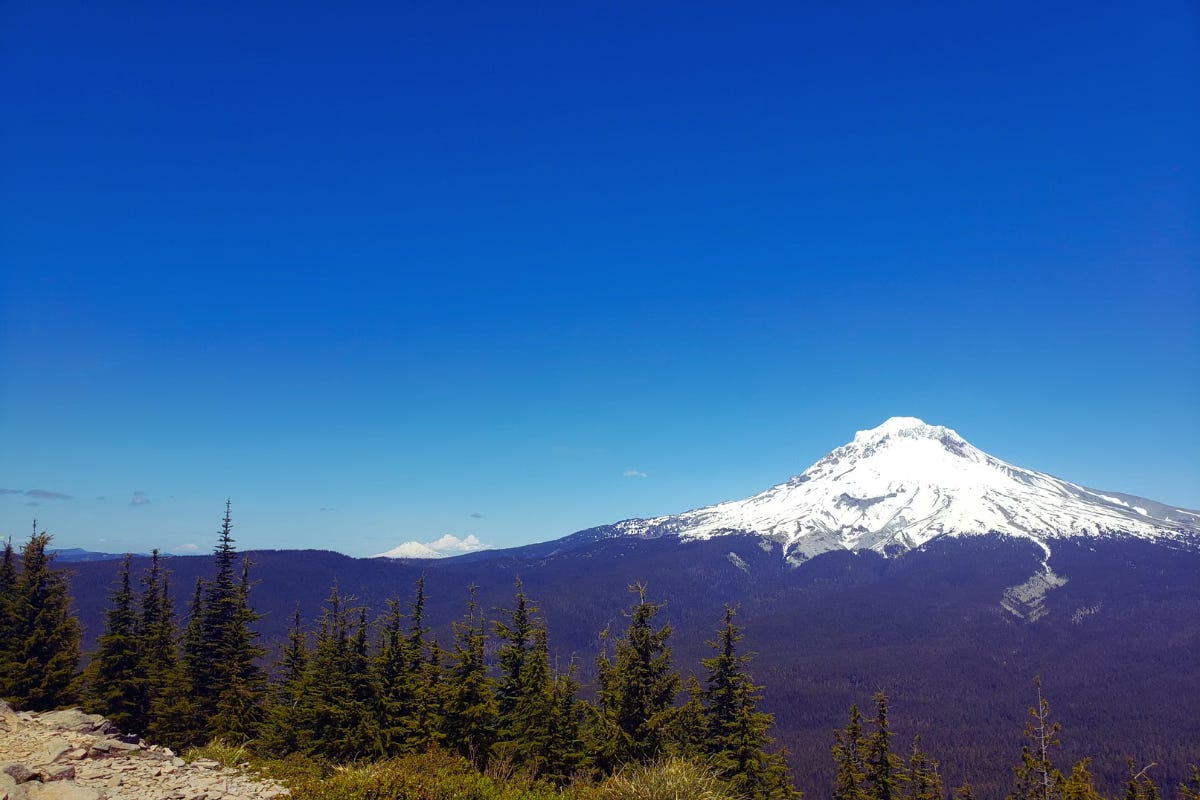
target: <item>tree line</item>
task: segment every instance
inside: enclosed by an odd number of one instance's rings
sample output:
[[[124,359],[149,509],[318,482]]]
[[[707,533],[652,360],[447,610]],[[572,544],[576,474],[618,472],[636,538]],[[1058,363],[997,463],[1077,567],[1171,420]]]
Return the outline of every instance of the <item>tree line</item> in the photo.
[[[0,676],[0,694],[23,707],[45,708],[78,702],[124,729],[180,749],[220,738],[253,743],[259,752],[280,756],[296,753],[338,762],[389,758],[438,748],[456,752],[480,768],[534,777],[559,786],[670,756],[702,759],[714,765],[724,781],[750,800],[795,800],[784,754],[774,748],[769,732],[774,717],[760,710],[761,690],[749,676],[734,608],[727,608],[702,668],[706,679],[683,681],[672,660],[670,627],[655,620],[663,606],[649,600],[645,586],[635,585],[625,631],[604,633],[595,700],[581,700],[575,665],[551,665],[547,624],[517,579],[512,605],[489,620],[470,589],[463,617],[453,625],[452,640],[443,644],[425,623],[425,586],[422,578],[407,603],[393,597],[378,620],[333,586],[315,630],[306,630],[297,609],[286,647],[269,673],[254,631],[255,614],[249,602],[252,564],[235,550],[228,502],[214,551],[214,577],[196,581],[184,619],[178,621],[169,590],[170,576],[156,550],[145,573],[136,581],[127,555],[110,594],[103,631],[83,673],[76,676],[80,637],[62,573],[49,570],[48,535],[36,533],[22,553],[22,573],[17,577],[11,544],[6,546],[0,590],[4,609],[0,641],[30,640],[30,647],[6,647],[3,664],[22,662],[46,684],[34,692],[23,681]],[[55,640],[57,671],[34,666],[51,664],[30,651],[33,640]],[[35,579],[48,587],[39,596],[56,598],[48,606],[29,591]],[[686,702],[676,702],[686,687]]]
[[[269,673],[264,667],[265,650],[255,639],[250,560],[237,557],[228,502],[214,551],[214,577],[196,581],[184,619],[178,620],[170,592],[170,574],[156,550],[136,586],[127,555],[109,596],[104,628],[82,674],[78,672],[80,636],[63,572],[53,570],[48,535],[35,527],[18,560],[9,541],[0,562],[0,696],[24,708],[51,708],[80,702],[123,729],[181,749],[221,738],[252,743],[258,753],[281,757],[294,754],[336,762],[377,760],[437,750],[455,752],[482,770],[527,776],[561,787],[674,756],[704,762],[745,800],[798,800],[782,753],[769,736],[774,716],[759,709],[762,691],[750,677],[734,608],[727,607],[701,666],[704,678],[683,679],[672,661],[671,627],[655,621],[663,605],[650,601],[645,586],[635,584],[623,631],[603,631],[594,700],[581,699],[575,665],[552,666],[546,622],[517,579],[512,604],[489,620],[470,589],[463,617],[453,625],[451,641],[443,645],[425,622],[425,583],[419,579],[407,603],[394,596],[377,619],[333,586],[314,630],[307,629],[296,610],[287,643]],[[894,747],[886,694],[878,692],[870,721],[853,705],[846,727],[834,732],[832,754],[837,770],[832,800],[947,800],[936,760],[916,738],[903,755]],[[1061,772],[1052,761],[1060,733],[1039,686],[1008,800],[1104,800],[1093,783],[1088,758]],[[1149,768],[1131,764],[1122,800],[1161,800]],[[1200,769],[1179,790],[1180,800],[1200,800]],[[955,800],[975,800],[969,783],[948,793]]]

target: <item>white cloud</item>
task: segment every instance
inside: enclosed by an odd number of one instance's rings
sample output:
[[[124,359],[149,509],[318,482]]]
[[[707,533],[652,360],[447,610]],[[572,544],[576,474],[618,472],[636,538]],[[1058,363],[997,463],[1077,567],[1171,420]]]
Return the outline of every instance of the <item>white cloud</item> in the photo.
[[[645,478],[649,477],[646,472],[631,468],[624,471],[623,474],[624,477]]]
[[[437,558],[488,549],[491,547],[483,543],[473,534],[460,538],[448,533],[433,541],[423,543],[415,541],[404,542],[388,551],[378,554],[373,557],[398,558]]]
[[[135,491],[130,502],[130,505],[137,506],[145,505],[150,503],[150,499],[146,495],[144,491]]]

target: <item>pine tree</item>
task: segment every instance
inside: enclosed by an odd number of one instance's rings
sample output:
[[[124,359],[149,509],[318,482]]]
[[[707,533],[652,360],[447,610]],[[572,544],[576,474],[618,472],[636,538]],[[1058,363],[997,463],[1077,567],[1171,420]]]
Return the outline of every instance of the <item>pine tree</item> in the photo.
[[[638,584],[629,588],[639,598],[627,614],[630,621],[625,635],[616,642],[614,655],[611,661],[605,652],[598,660],[598,713],[594,715],[593,756],[597,767],[608,773],[623,764],[633,762],[647,763],[660,755],[668,743],[668,734],[674,714],[673,704],[682,681],[673,668],[669,641],[672,631],[670,625],[654,628],[654,618],[664,606],[647,601],[645,585]]]
[[[204,580],[197,578],[188,612],[188,621],[181,638],[179,656],[165,680],[160,693],[152,703],[151,737],[161,743],[180,749],[205,743],[207,726],[194,690],[205,663],[203,627],[204,607]]]
[[[1062,784],[1062,800],[1104,800],[1095,786],[1093,777],[1089,770],[1091,758],[1084,758],[1074,766],[1069,776],[1066,777]]]
[[[1030,742],[1022,747],[1021,763],[1013,769],[1015,780],[1014,791],[1008,795],[1007,800],[1059,800],[1065,779],[1061,772],[1054,767],[1050,754],[1052,748],[1060,746],[1058,736],[1061,730],[1061,724],[1051,721],[1049,704],[1042,695],[1040,678],[1035,678],[1034,683],[1037,695],[1037,706],[1029,709],[1029,715],[1024,734]]]
[[[10,677],[14,672],[13,662],[16,640],[15,596],[17,575],[14,553],[10,538],[4,541],[3,557],[0,561],[0,697],[5,697],[11,694],[9,686]]]
[[[891,750],[891,740],[892,736],[888,714],[888,701],[886,695],[882,690],[875,694],[876,715],[872,722],[875,729],[867,739],[864,755],[866,767],[866,789],[868,796],[874,800],[896,800],[899,796],[899,784],[903,779],[903,770],[900,760]]]
[[[475,601],[475,586],[469,588],[468,610],[463,619],[454,624],[455,644],[449,667],[444,728],[448,745],[480,767],[487,763],[495,738],[497,711],[493,682],[489,676],[485,661],[486,631],[482,612]]]
[[[450,689],[445,679],[447,671],[447,652],[440,644],[436,636],[432,636],[429,642],[427,654],[420,666],[421,681],[419,685],[419,694],[416,708],[417,738],[413,740],[416,745],[427,749],[443,745],[446,740],[446,722],[448,715]]]
[[[1129,775],[1123,800],[1160,800],[1157,786],[1149,776],[1149,770],[1157,764],[1152,763],[1140,770],[1136,769],[1135,763],[1132,758],[1126,760]],[[1092,796],[1099,796],[1092,784],[1091,776],[1086,769],[1091,759],[1084,759],[1072,772],[1067,781],[1064,797],[1068,800],[1093,800],[1086,793],[1090,790]],[[1086,781],[1076,779],[1076,772],[1082,768]],[[1076,790],[1076,784],[1082,784],[1082,789]]]
[[[376,698],[372,689],[367,646],[368,637],[364,610],[350,606],[351,599],[342,597],[335,582],[324,608],[316,639],[316,645],[308,662],[303,694],[297,705],[297,735],[307,754],[343,761],[374,757],[382,754],[375,714]]]
[[[263,705],[266,693],[266,676],[257,661],[265,655],[265,650],[255,642],[256,636],[251,626],[258,618],[249,605],[250,573],[251,561],[247,557],[243,560],[241,576],[235,590],[231,611],[232,616],[225,629],[222,651],[225,655],[224,660],[217,665],[217,671],[224,681],[217,693],[217,708],[209,729],[212,735],[228,737],[238,741],[245,741],[255,737],[263,719]]]
[[[381,639],[374,665],[379,691],[379,718],[381,741],[384,752],[392,757],[410,751],[417,736],[416,708],[419,684],[422,680],[420,642],[414,655],[408,634],[404,629],[404,617],[397,597],[387,600],[387,611],[383,619]]]
[[[526,727],[525,722],[517,716],[517,709],[523,703],[527,703],[529,696],[542,687],[531,687],[527,683],[534,631],[532,616],[537,610],[531,607],[524,591],[522,581],[518,578],[516,582],[515,609],[500,609],[501,619],[493,622],[494,632],[500,643],[497,655],[497,660],[500,674],[496,688],[498,723],[498,735],[500,742],[513,742],[519,735],[519,731]]]
[[[169,587],[169,573],[162,569],[159,551],[155,548],[152,552],[150,565],[141,580],[142,588],[137,633],[141,669],[144,679],[139,700],[139,713],[144,721],[141,730],[148,730],[154,721],[154,709],[174,676],[177,668],[175,615]]]
[[[907,773],[907,787],[904,795],[907,800],[943,800],[943,789],[937,761],[931,758],[923,748],[920,735],[914,738]]]
[[[98,647],[86,672],[88,706],[106,717],[119,729],[126,732],[145,733],[147,721],[144,701],[146,683],[137,631],[137,618],[131,581],[131,555],[126,555],[123,560],[116,587],[109,593],[110,606],[105,615],[105,628],[98,640]]]
[[[572,664],[566,672],[554,674],[551,685],[552,703],[547,722],[547,748],[540,775],[546,780],[560,787],[569,784],[581,770],[585,754],[582,732],[583,720],[583,703],[578,700],[579,682],[574,676],[575,668]]]
[[[866,773],[866,766],[863,753],[866,745],[862,725],[862,717],[857,705],[851,705],[848,726],[843,730],[835,731],[832,751],[837,767],[833,796],[834,800],[865,800],[868,796],[865,789]]]
[[[57,708],[75,701],[74,683],[79,663],[80,625],[72,613],[65,573],[52,569],[53,556],[46,551],[52,537],[44,532],[38,533],[35,520],[34,531],[22,551],[20,572],[13,584],[10,604],[12,641],[9,649],[4,698],[16,706],[39,710]]]
[[[753,800],[795,797],[783,756],[766,751],[772,742],[768,734],[774,718],[771,714],[758,711],[762,688],[755,685],[744,669],[754,656],[737,652],[737,644],[743,637],[742,631],[734,623],[735,610],[728,605],[725,610],[724,623],[715,641],[709,643],[717,655],[701,660],[708,677],[700,698],[701,712],[700,723],[704,734],[702,749],[724,778],[740,793]]]
[[[1200,800],[1200,766],[1192,765],[1190,767],[1191,772],[1187,780],[1179,785],[1178,790],[1180,800]]]
[[[262,748],[267,752],[280,756],[299,751],[303,748],[300,732],[302,716],[300,705],[308,690],[306,684],[309,677],[308,666],[310,656],[306,634],[302,626],[300,609],[297,603],[288,637],[288,644],[281,655],[276,671],[278,682],[274,687],[265,711],[265,717],[261,732]]]

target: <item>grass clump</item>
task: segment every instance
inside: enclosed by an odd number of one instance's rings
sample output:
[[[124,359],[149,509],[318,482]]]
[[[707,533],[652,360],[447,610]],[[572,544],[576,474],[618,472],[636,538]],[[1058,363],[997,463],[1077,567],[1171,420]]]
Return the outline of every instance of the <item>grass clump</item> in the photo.
[[[562,800],[564,796],[552,788],[517,779],[500,780],[478,772],[469,761],[445,752],[433,751],[428,753],[368,764],[334,768],[327,776],[294,777],[289,781],[292,800]]]
[[[699,763],[680,758],[669,758],[652,764],[626,767],[596,786],[583,791],[579,800],[740,800],[739,796],[722,781],[713,770]]]

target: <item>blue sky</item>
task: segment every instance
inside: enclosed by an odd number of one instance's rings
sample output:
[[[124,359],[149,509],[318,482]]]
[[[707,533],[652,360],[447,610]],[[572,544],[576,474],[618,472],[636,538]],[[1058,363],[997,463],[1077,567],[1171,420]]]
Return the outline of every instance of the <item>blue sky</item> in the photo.
[[[0,26],[0,489],[0,535],[24,538],[35,515],[61,545],[113,551],[210,549],[228,496],[241,547],[328,547],[360,556],[449,534],[499,546],[542,540],[625,517],[668,513],[753,493],[801,471],[827,451],[895,414],[950,426],[995,456],[1088,485],[1200,508],[1200,14],[1190,2],[943,4],[319,4],[315,3],[73,4],[6,2]]]

